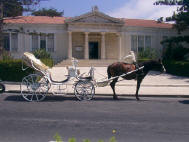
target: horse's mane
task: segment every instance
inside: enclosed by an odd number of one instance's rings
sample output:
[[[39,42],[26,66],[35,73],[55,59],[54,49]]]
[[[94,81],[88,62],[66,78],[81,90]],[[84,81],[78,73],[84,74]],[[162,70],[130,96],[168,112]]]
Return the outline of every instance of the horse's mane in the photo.
[[[155,65],[159,62],[155,60],[149,60],[147,61],[146,61],[139,63],[139,66],[150,66]]]

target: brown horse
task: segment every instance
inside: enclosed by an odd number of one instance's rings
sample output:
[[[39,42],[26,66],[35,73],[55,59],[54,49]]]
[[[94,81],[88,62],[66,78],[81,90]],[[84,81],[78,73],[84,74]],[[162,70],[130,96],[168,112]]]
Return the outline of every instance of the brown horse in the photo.
[[[127,80],[137,79],[137,84],[136,93],[135,95],[137,100],[139,100],[138,93],[141,83],[144,78],[148,73],[148,72],[152,70],[156,71],[160,71],[162,73],[166,71],[160,59],[159,61],[151,60],[149,61],[144,62],[140,64],[139,65],[139,69],[136,70],[136,69],[135,65],[131,64],[123,63],[125,62],[117,62],[112,64],[108,66],[107,72],[108,74],[108,78],[109,78],[122,75],[122,74],[127,73],[133,71],[133,72],[127,75],[122,77],[123,78]],[[118,99],[118,98],[115,92],[115,85],[118,80],[119,77],[115,78],[114,78],[110,85],[112,89],[114,94],[113,95],[113,99]],[[144,68],[141,68],[142,67]],[[134,71],[135,70],[137,71]]]

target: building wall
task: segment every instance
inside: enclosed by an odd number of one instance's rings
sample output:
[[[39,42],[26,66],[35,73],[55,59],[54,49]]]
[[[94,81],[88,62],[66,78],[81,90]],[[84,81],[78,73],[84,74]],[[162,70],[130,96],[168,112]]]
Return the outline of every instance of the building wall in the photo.
[[[79,59],[83,59],[84,57],[84,51],[85,41],[85,37],[84,33],[79,32],[76,32],[72,33],[72,56],[75,58]]]
[[[51,55],[55,62],[62,61],[62,60],[67,58],[67,56],[68,50],[67,52],[68,44],[68,33],[66,30],[66,25],[50,25],[46,24],[42,25],[36,24],[7,24],[5,28],[6,29],[12,29],[20,31],[16,33],[18,33],[18,50],[16,51],[11,51],[11,55],[15,58],[20,58],[23,54],[25,52],[32,52],[32,37],[31,33],[34,33],[38,35],[38,37],[41,33],[48,34],[54,34],[54,52],[50,52]],[[8,31],[6,32],[10,33],[13,31]]]
[[[28,33],[32,32],[35,32],[39,34],[42,33],[53,33],[54,35],[54,52],[52,53],[51,54],[54,60],[57,62],[67,59],[68,55],[68,34],[66,25],[56,25],[54,24],[50,25],[46,24],[42,25],[36,24],[10,24],[12,25],[7,25],[6,29],[18,29],[18,30],[22,29],[24,31],[18,33],[18,50],[15,52],[11,52],[12,56],[16,58],[20,58],[23,54],[23,53],[27,51],[31,52],[32,50],[32,36]],[[151,47],[161,51],[162,47],[161,43],[160,42],[163,38],[163,36],[168,36],[168,37],[177,35],[177,32],[171,29],[148,28],[136,27],[128,27],[124,26],[121,30],[120,32],[121,38],[121,57],[122,57],[128,54],[131,49],[131,36],[134,35],[147,35],[151,36]],[[115,33],[110,33],[107,31],[105,35],[105,53],[106,59],[119,59],[119,36]],[[84,32],[73,32],[72,35],[72,47],[73,57],[80,59],[84,59],[85,36]],[[99,50],[99,57],[100,59],[101,51],[101,32],[93,33],[89,31],[89,42],[94,42],[92,41],[98,42]]]
[[[56,33],[55,36],[55,49],[54,53],[51,53],[53,59],[57,62],[59,62],[63,60],[67,59],[68,55],[67,56],[68,50],[68,33],[66,32],[62,32],[64,33]]]
[[[118,53],[119,55],[118,50],[118,38],[116,34],[106,34],[105,37],[105,43],[106,55],[106,59],[118,59]]]

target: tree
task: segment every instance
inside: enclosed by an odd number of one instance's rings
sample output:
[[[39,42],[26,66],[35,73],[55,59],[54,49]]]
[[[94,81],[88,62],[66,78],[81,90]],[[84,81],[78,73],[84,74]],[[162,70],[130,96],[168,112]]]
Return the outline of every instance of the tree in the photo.
[[[178,6],[177,11],[175,11],[171,17],[167,17],[166,20],[167,21],[171,21],[175,22],[173,26],[173,28],[175,28],[178,32],[179,36],[178,37],[174,37],[166,40],[163,42],[185,42],[189,43],[189,37],[188,33],[187,35],[182,35],[182,32],[187,30],[189,27],[189,0],[159,0],[154,3],[156,5],[167,5],[171,6],[176,5]]]
[[[13,17],[23,15],[21,14],[25,11],[29,12],[27,11],[33,11],[36,6],[37,5],[41,2],[39,1],[44,1],[42,0],[0,0],[0,56],[3,50],[3,19],[6,17]]]
[[[44,8],[43,9],[33,12],[32,15],[37,16],[50,16],[51,17],[56,16],[61,17],[62,16],[64,12],[62,11],[63,12],[58,12],[56,9],[52,8],[48,9]]]
[[[4,2],[3,3],[3,17],[13,17],[22,15],[23,9],[22,5],[19,1],[15,0],[9,0]]]

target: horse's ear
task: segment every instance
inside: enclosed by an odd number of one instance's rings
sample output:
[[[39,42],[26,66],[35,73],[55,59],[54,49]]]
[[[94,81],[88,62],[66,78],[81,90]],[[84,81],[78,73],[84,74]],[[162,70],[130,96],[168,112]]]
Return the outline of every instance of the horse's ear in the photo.
[[[163,61],[159,58],[158,61],[160,63]]]

